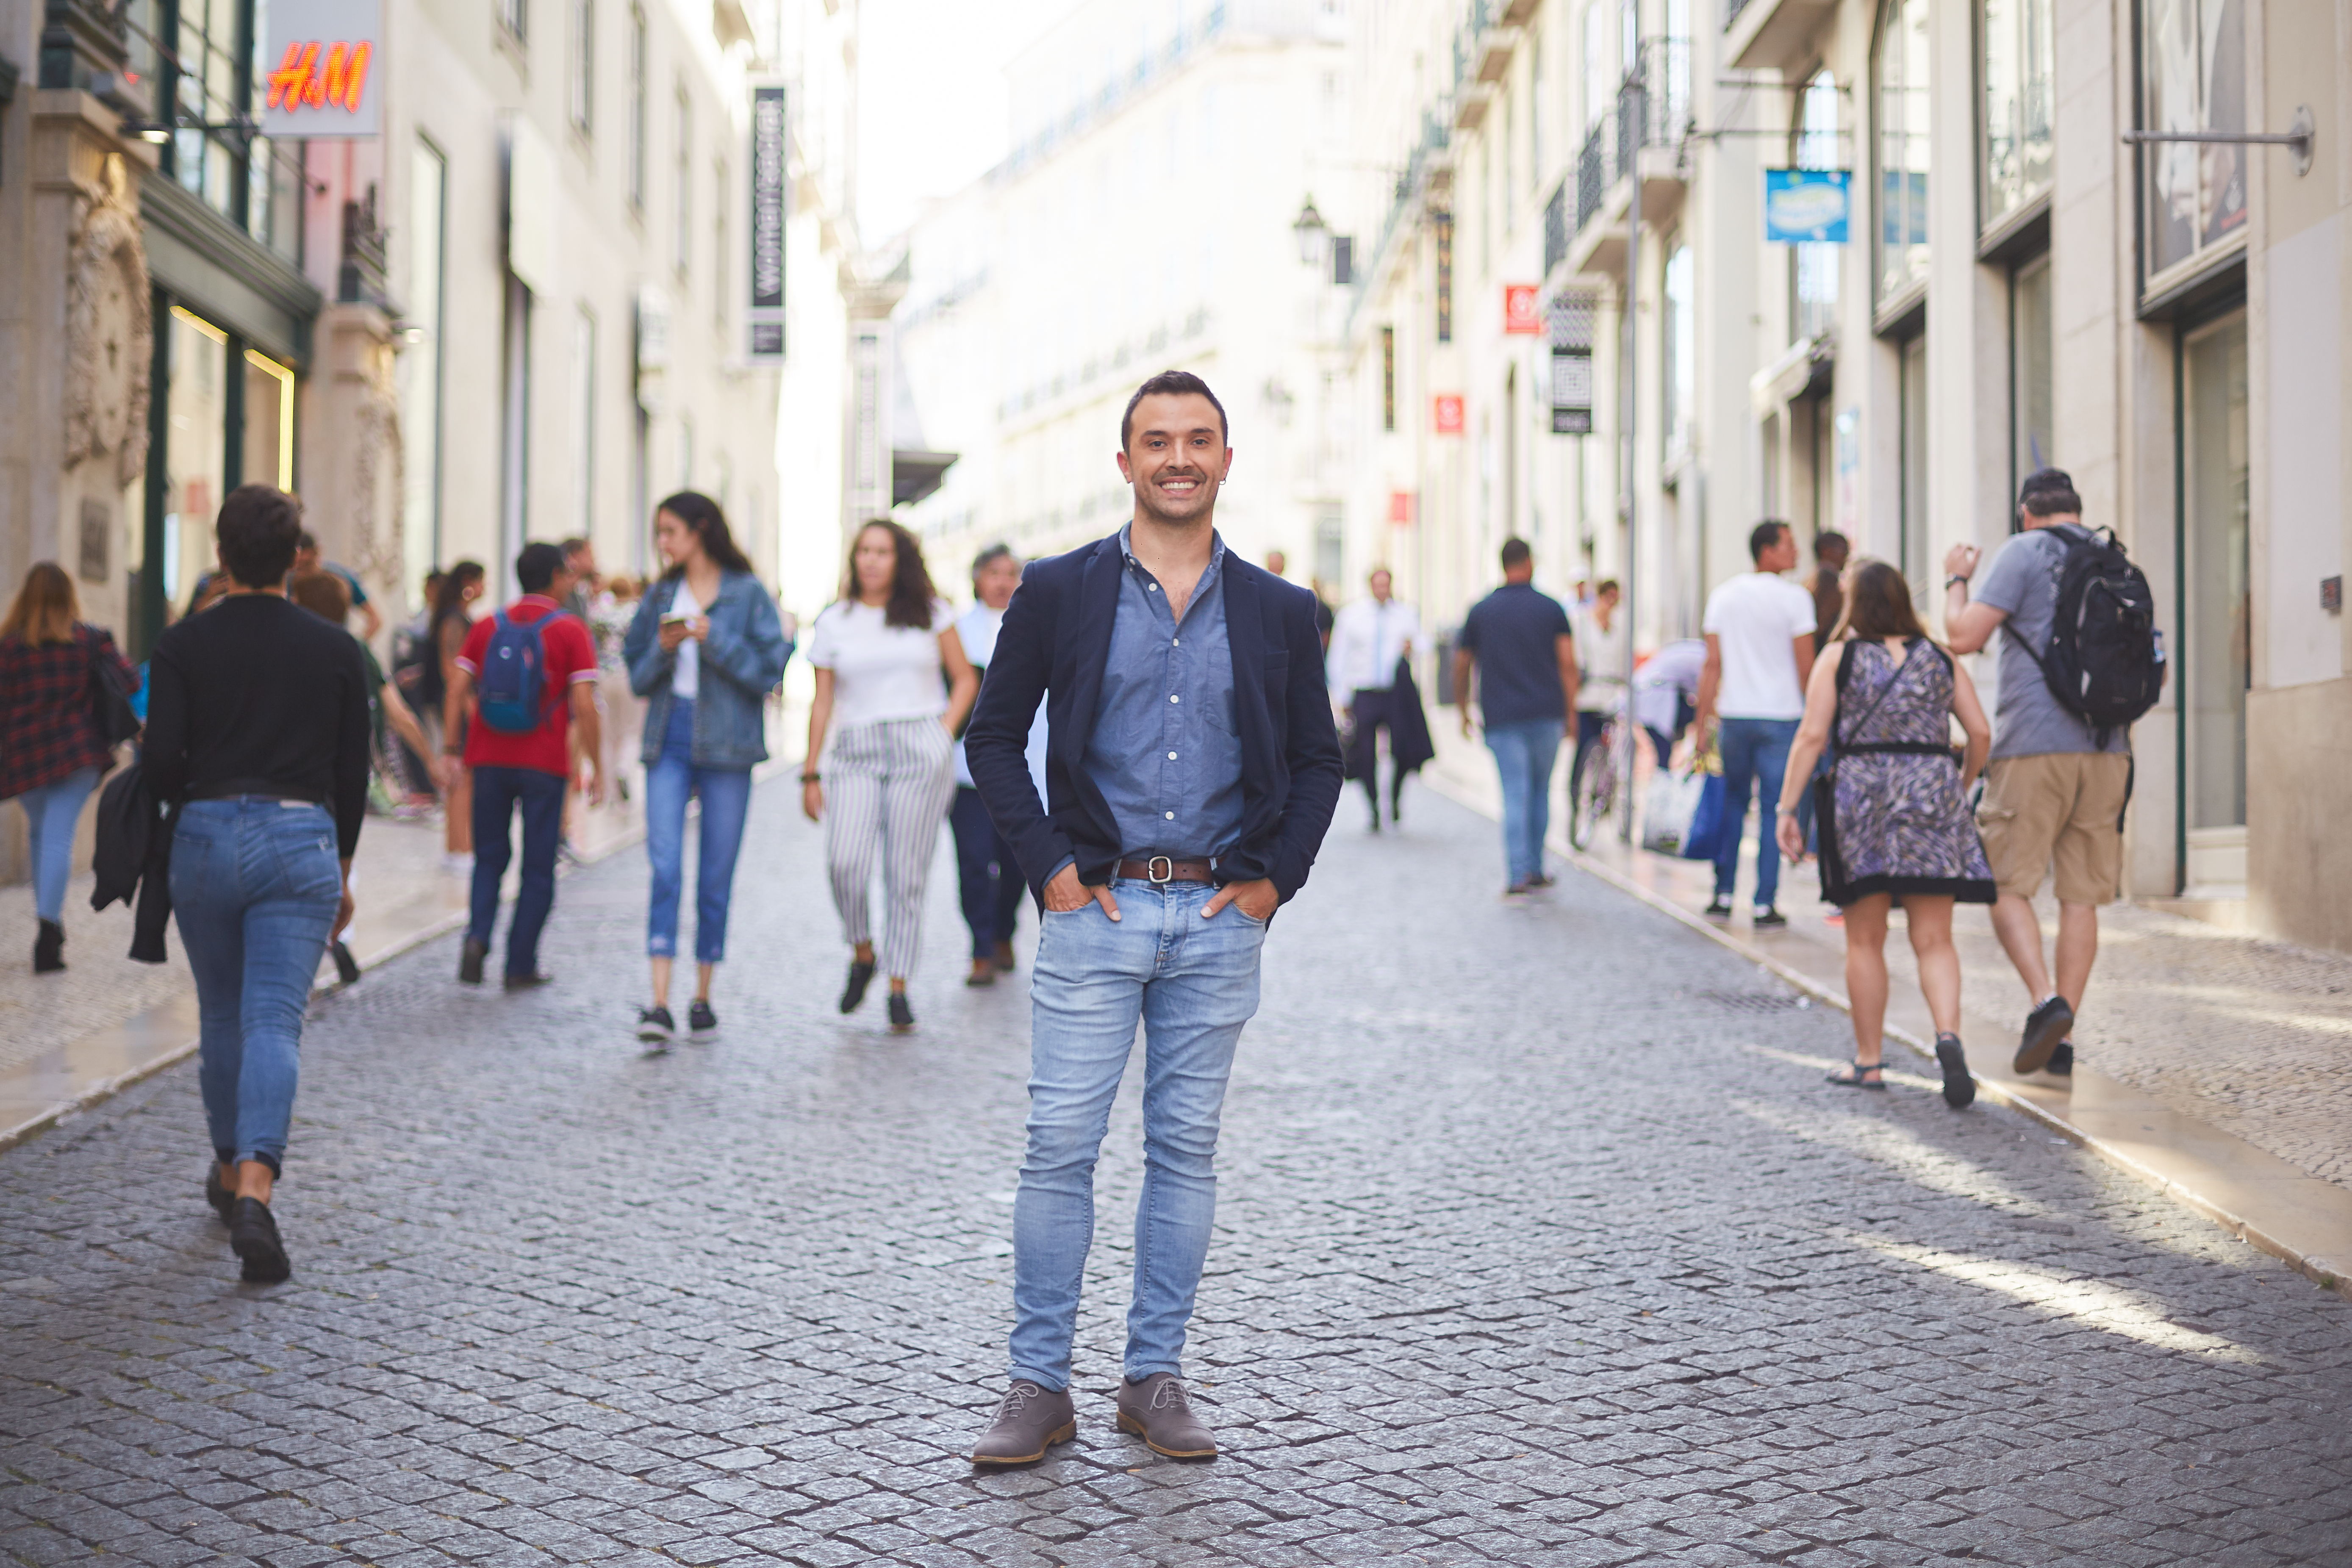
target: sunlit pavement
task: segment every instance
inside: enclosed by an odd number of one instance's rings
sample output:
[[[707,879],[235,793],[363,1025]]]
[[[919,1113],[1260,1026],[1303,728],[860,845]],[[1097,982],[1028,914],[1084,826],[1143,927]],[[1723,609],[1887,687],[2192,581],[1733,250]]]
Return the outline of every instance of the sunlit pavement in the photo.
[[[565,880],[545,957],[566,987],[520,999],[457,988],[449,938],[398,960],[318,1009],[281,1216],[298,1272],[287,1287],[246,1289],[197,1188],[205,1144],[189,1062],[0,1158],[0,1552],[17,1562],[495,1563],[2352,1563],[2352,1309],[2007,1111],[1949,1112],[1920,1079],[1867,1096],[1820,1082],[1850,1046],[1845,1022],[1662,915],[1586,878],[1506,904],[1493,825],[1417,790],[1403,831],[1369,838],[1349,800],[1310,889],[1277,920],[1225,1118],[1219,1231],[1187,1366],[1227,1453],[1207,1467],[1161,1461],[1110,1425],[1139,1144],[1132,1093],[1116,1114],[1098,1185],[1102,1223],[1078,1350],[1079,1440],[1034,1470],[976,1478],[961,1458],[999,1384],[1027,1037],[1022,985],[966,992],[944,841],[912,1038],[832,1013],[843,958],[823,884],[819,837],[778,783],[761,789],[743,862],[718,1042],[646,1060],[627,1030],[642,978],[643,862],[629,852]]]

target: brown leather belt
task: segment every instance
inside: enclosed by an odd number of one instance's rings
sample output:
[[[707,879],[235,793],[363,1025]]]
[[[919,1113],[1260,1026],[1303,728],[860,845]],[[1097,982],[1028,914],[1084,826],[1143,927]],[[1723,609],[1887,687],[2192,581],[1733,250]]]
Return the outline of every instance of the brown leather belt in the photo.
[[[1118,878],[1144,881],[1157,884],[1177,882],[1195,883],[1214,883],[1213,862],[1206,858],[1181,858],[1156,855],[1142,859],[1123,859],[1118,863],[1115,873]]]

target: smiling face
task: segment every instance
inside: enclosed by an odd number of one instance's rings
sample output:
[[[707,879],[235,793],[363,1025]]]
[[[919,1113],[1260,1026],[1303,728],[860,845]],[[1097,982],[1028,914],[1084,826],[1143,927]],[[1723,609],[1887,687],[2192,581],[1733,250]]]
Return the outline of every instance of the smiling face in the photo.
[[[852,558],[860,599],[870,605],[887,602],[898,568],[898,546],[890,531],[878,526],[869,525],[860,531]]]
[[[1127,451],[1119,455],[1119,469],[1134,488],[1139,515],[1167,526],[1182,527],[1207,520],[1213,511],[1217,489],[1231,465],[1232,450],[1226,445],[1222,420],[1214,405],[1198,393],[1174,393],[1146,396],[1136,406]]]

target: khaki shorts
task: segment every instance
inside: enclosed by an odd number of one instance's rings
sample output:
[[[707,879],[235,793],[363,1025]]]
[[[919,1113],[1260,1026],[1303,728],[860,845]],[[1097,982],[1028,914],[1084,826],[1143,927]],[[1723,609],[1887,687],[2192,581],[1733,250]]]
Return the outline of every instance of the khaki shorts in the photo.
[[[1990,762],[1978,817],[1980,837],[2000,893],[2032,898],[2054,861],[2056,895],[2061,903],[2095,905],[2113,901],[2120,893],[2122,846],[2119,821],[2126,800],[2131,757],[2114,753],[2052,753],[2005,758]]]

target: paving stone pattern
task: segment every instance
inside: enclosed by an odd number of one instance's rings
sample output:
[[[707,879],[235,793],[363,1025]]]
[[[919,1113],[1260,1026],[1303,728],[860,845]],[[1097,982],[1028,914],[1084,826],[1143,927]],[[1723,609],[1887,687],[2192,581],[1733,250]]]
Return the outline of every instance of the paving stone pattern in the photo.
[[[1820,1083],[1847,1030],[1704,939],[1582,877],[1525,906],[1504,905],[1492,826],[1422,792],[1404,832],[1369,840],[1348,811],[1308,893],[1277,921],[1225,1121],[1219,1231],[1187,1366],[1228,1450],[1211,1466],[1162,1461],[1111,1427],[1139,1144],[1131,1073],[1099,1176],[1103,1222],[1080,1331],[1080,1440],[1032,1471],[976,1478],[961,1458],[1000,1382],[1026,1048],[1024,988],[965,992],[944,850],[911,1039],[831,1012],[841,966],[814,832],[776,785],[758,798],[716,1043],[644,1059],[625,1031],[639,979],[644,867],[630,854],[565,881],[546,956],[570,988],[518,998],[457,990],[449,943],[425,947],[319,1008],[281,1214],[298,1272],[283,1288],[244,1288],[197,1188],[204,1143],[190,1063],[0,1158],[0,1549],[10,1563],[833,1564],[1882,1563],[2352,1563],[2352,1317],[2337,1299],[2000,1110],[1952,1113],[1916,1079],[1869,1096]]]

